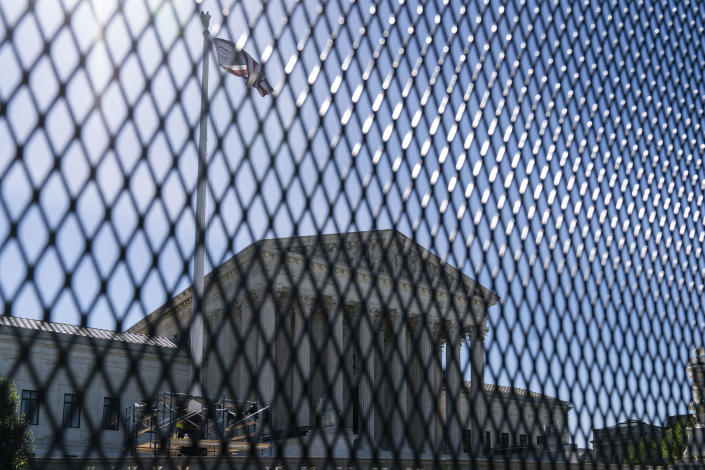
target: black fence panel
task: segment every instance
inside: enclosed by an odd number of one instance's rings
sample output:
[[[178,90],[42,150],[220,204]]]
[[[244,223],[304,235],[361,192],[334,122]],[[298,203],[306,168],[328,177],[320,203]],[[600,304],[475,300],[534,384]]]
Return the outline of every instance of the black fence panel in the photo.
[[[139,468],[613,468],[700,466],[705,455],[705,361],[703,180],[703,5],[698,2],[511,0],[490,1],[140,0],[0,0],[0,429],[0,468]]]

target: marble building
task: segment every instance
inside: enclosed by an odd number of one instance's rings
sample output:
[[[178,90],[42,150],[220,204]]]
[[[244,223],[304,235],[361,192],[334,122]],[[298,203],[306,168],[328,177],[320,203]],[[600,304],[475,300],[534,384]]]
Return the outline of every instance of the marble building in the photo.
[[[188,377],[189,363],[187,354],[170,340],[166,339],[17,317],[0,316],[0,376],[9,377],[17,389],[21,411],[25,414],[33,440],[33,453],[38,457],[89,457],[118,456],[123,454],[125,429],[123,418],[125,407],[142,400],[145,395],[167,390],[186,393],[184,377]]]
[[[345,458],[354,449],[357,455],[390,455],[394,448],[409,455],[517,455],[527,448],[559,447],[568,440],[568,403],[543,394],[484,383],[488,310],[499,301],[496,295],[398,232],[384,231],[266,240],[254,243],[211,272],[206,280],[203,395],[252,402],[268,409],[268,432],[279,453],[299,455],[304,444],[310,456],[325,455],[330,444],[336,457]],[[15,381],[25,414],[32,414],[31,430],[37,442],[36,456],[122,456],[127,426],[117,408],[123,409],[161,392],[189,392],[189,331],[192,312],[189,288],[123,333],[10,317],[0,322],[0,373]]]
[[[344,446],[372,447],[379,451],[399,449],[460,454],[464,451],[479,454],[491,447],[541,444],[549,427],[561,430],[557,434],[566,436],[568,404],[553,398],[484,384],[487,310],[499,301],[495,294],[398,232],[383,231],[265,240],[253,244],[213,271],[206,279],[204,366],[204,394],[271,404],[272,434],[284,439],[307,435],[312,440],[326,433]],[[130,332],[162,336],[184,345],[192,312],[190,293],[188,289],[132,327]],[[469,364],[460,363],[460,350],[469,341]],[[446,406],[446,396],[457,397]],[[468,371],[472,381],[463,382]]]

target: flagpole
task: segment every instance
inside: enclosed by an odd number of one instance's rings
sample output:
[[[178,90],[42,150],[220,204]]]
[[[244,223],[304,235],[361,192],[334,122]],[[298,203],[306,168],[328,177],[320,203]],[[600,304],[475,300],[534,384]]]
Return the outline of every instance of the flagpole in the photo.
[[[198,166],[196,204],[196,218],[194,262],[194,279],[192,291],[192,317],[190,335],[190,350],[191,356],[190,379],[190,394],[194,396],[202,396],[203,390],[203,363],[204,309],[205,302],[204,295],[204,279],[205,219],[206,177],[207,163],[206,159],[207,145],[208,89],[209,56],[211,39],[208,28],[210,17],[209,13],[202,11],[200,16],[203,27],[203,48],[201,104],[199,142],[198,155]]]

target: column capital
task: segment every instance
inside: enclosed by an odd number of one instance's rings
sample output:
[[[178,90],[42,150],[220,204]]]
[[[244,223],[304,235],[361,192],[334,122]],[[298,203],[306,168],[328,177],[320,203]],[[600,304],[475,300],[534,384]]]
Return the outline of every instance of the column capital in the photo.
[[[419,315],[409,315],[407,316],[407,320],[408,328],[412,331],[416,331],[420,328],[422,327],[422,323],[421,319]]]
[[[469,328],[467,332],[471,340],[480,339],[483,343],[487,334],[489,330],[489,327],[480,326],[473,326]]]
[[[217,319],[224,311],[225,310],[222,307],[216,308],[206,310],[205,316],[206,320],[210,320],[213,321]]]
[[[340,302],[340,307],[341,315],[346,319],[350,320],[354,319],[357,315],[359,311],[359,307],[354,303],[346,302],[342,299]]]
[[[450,320],[445,320],[443,326],[443,330],[446,336],[446,340],[456,342],[460,340],[464,339],[464,329],[460,328],[457,322]]]
[[[264,286],[261,286],[256,288],[247,290],[243,296],[243,302],[247,305],[255,304],[259,304],[262,300],[266,294],[267,290]]]
[[[309,290],[299,289],[297,291],[297,295],[302,305],[309,308],[312,307],[315,302],[316,298],[315,292]]]
[[[277,304],[278,305],[283,308],[288,305],[293,306],[295,302],[294,293],[292,289],[285,287],[277,287],[273,289],[274,299]]]
[[[237,315],[241,313],[242,308],[244,302],[242,298],[242,293],[241,297],[230,300],[223,303],[223,306],[215,310],[222,310],[231,314]],[[175,312],[172,310],[167,311],[167,315],[173,315]],[[213,309],[208,311],[214,311]]]
[[[335,312],[342,303],[341,300],[333,296],[326,295],[324,296],[320,296],[320,301],[323,305],[326,308],[327,312]]]
[[[250,300],[258,303],[264,300],[268,296],[272,296],[274,300],[278,303],[285,299],[293,294],[292,289],[284,286],[270,286],[263,285],[253,289],[249,289],[244,296],[246,302]]]
[[[437,320],[433,320],[429,322],[430,327],[430,331],[433,340],[438,340],[440,331],[440,322]]]
[[[378,321],[379,322],[382,316],[382,310],[381,306],[367,304],[366,309],[367,315],[372,326],[378,325]]]
[[[403,320],[402,315],[400,311],[395,309],[388,309],[388,317],[395,325],[402,321]]]

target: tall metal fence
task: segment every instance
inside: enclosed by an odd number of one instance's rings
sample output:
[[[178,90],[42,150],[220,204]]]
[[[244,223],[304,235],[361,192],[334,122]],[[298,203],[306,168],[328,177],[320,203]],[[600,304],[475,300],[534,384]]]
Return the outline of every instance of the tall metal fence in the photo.
[[[0,459],[3,469],[27,463],[38,468],[517,468],[697,465],[705,451],[705,351],[703,303],[703,70],[704,5],[693,1],[450,1],[0,0],[0,363],[1,384]]]

